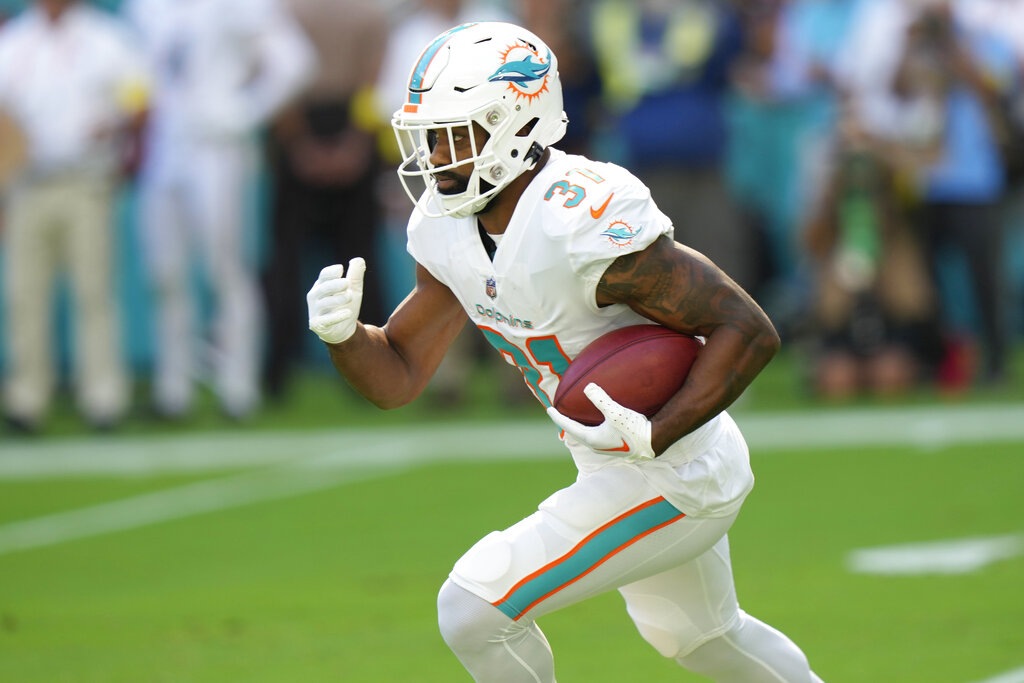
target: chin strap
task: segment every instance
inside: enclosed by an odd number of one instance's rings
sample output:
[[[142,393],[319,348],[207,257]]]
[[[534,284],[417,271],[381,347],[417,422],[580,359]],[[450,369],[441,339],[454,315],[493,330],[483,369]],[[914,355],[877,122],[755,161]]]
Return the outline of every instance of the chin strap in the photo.
[[[540,160],[545,150],[539,143],[533,142],[530,147],[525,156],[525,160],[532,163],[534,165]]]

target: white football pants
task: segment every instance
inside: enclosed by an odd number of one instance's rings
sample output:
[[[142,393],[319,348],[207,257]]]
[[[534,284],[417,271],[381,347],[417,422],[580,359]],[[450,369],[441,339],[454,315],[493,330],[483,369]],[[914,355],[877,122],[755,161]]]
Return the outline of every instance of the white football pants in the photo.
[[[545,614],[613,589],[618,589],[639,632],[661,655],[675,659],[684,667],[724,683],[814,683],[820,680],[810,671],[806,657],[789,638],[742,612],[736,598],[726,533],[738,513],[719,518],[693,518],[682,514],[645,482],[641,466],[610,466],[581,478],[540,505],[537,512],[509,528],[486,536],[459,560],[437,598],[441,635],[476,681],[500,683],[552,683],[555,679],[552,653],[535,620]]]

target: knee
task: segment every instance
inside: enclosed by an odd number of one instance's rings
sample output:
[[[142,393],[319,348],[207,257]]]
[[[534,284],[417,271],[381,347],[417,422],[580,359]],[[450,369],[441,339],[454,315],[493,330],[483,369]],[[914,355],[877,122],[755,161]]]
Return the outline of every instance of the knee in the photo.
[[[670,624],[643,623],[637,625],[640,634],[658,653],[667,658],[678,658],[687,654],[697,648],[712,636],[707,636],[695,630],[690,623],[680,628],[675,628]]]
[[[438,612],[438,625],[443,639],[455,652],[480,649],[490,643],[498,642],[513,637],[519,625],[507,617],[485,600],[447,580],[440,589],[437,602]]]
[[[486,639],[491,635],[485,632],[484,623],[485,607],[494,610],[491,606],[481,599],[455,584],[450,580],[446,580],[439,592],[437,602],[439,629],[444,640],[453,649],[460,649],[479,639]]]
[[[663,657],[678,659],[695,650],[705,643],[725,633],[738,622],[735,611],[726,609],[705,613],[684,611],[678,604],[657,596],[631,596],[628,611],[641,636]]]
[[[463,640],[466,635],[471,635],[474,629],[462,605],[463,599],[458,593],[463,590],[447,579],[440,589],[437,600],[438,624],[442,637],[450,646],[455,642]]]

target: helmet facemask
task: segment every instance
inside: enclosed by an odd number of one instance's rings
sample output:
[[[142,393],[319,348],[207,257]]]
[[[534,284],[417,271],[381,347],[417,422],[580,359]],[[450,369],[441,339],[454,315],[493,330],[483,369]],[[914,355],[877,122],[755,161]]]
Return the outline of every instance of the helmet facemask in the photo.
[[[563,136],[566,122],[562,109],[561,92],[554,56],[533,34],[511,24],[480,24],[464,25],[439,36],[426,50],[411,78],[409,103],[396,112],[392,122],[403,161],[397,171],[407,193],[419,210],[431,217],[447,216],[464,217],[481,212],[496,195],[522,173],[534,167],[544,149]],[[468,153],[437,167],[431,163],[432,135],[446,140],[454,158],[456,130],[474,130],[474,123],[487,134],[485,140],[469,134]],[[472,164],[465,191],[449,195],[438,189],[437,172],[442,174]],[[521,77],[517,65],[536,70],[526,77],[542,89],[536,94],[524,94],[507,82]],[[514,50],[518,57],[528,51],[528,59],[506,64],[501,63]]]
[[[502,139],[513,120],[496,106],[487,112],[475,112],[467,119],[444,122],[393,122],[403,160],[398,172],[406,192],[414,203],[430,217],[444,216],[465,217],[481,211],[487,204],[514,176],[498,156],[496,141]],[[466,182],[466,190],[457,194],[446,194],[439,189],[436,174],[449,172],[472,165],[472,170]],[[434,145],[433,136],[446,139],[451,160],[443,165],[434,165],[430,160]],[[469,138],[469,156],[456,157],[458,132]],[[474,131],[474,122],[486,133],[482,140]],[[427,197],[434,199],[433,212],[429,202],[423,201]]]

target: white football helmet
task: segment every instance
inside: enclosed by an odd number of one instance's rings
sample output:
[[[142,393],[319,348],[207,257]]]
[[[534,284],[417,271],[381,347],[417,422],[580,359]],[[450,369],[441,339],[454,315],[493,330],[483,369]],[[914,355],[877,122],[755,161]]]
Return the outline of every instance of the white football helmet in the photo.
[[[555,55],[534,33],[510,23],[484,22],[459,25],[438,36],[426,47],[411,71],[406,101],[395,113],[392,121],[403,160],[397,172],[407,193],[417,207],[430,217],[448,216],[465,217],[478,212],[511,181],[534,166],[545,148],[563,138],[567,124]],[[467,127],[471,130],[475,122],[490,135],[480,148],[471,134],[472,156],[441,166],[432,165],[429,158],[437,136],[448,135],[449,150],[454,148],[453,128]],[[434,175],[472,162],[473,168],[466,191],[447,195],[439,191]]]

